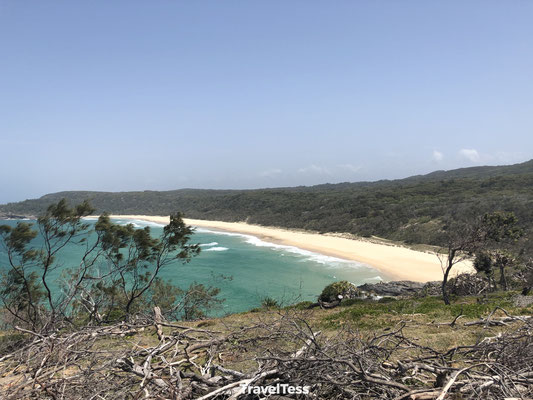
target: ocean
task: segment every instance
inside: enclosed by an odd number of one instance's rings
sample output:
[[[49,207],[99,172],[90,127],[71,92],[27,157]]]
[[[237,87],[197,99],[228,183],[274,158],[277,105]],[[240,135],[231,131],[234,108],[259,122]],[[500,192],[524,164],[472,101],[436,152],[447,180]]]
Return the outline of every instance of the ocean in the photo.
[[[183,288],[187,288],[191,282],[196,282],[221,288],[220,298],[225,299],[221,309],[215,311],[213,315],[218,315],[246,311],[260,305],[263,298],[268,297],[273,298],[283,305],[287,305],[306,300],[315,301],[324,287],[334,281],[347,280],[356,284],[374,283],[384,279],[375,269],[357,262],[344,260],[311,252],[294,247],[265,242],[254,236],[235,233],[224,232],[201,228],[197,228],[190,243],[199,243],[202,248],[201,254],[187,264],[177,262],[167,267],[161,273],[161,278]],[[83,249],[77,245],[69,245],[60,252],[58,259],[64,269],[78,264]],[[153,235],[161,234],[163,225],[150,222],[115,219],[114,221],[121,224],[133,223],[135,227],[142,228],[149,225]],[[7,258],[4,250],[0,247],[0,270],[5,269]],[[9,220],[0,223],[14,226],[19,221]],[[60,269],[51,278],[60,280]],[[34,245],[40,245],[37,237]]]

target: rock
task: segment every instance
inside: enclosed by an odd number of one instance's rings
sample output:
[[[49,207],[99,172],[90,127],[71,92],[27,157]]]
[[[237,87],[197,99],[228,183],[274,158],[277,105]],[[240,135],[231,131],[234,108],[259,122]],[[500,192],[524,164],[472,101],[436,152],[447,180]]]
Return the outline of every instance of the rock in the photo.
[[[368,293],[373,293],[379,296],[393,297],[400,296],[411,296],[416,294],[422,290],[425,285],[424,283],[409,281],[393,281],[391,282],[381,282],[374,284],[369,284],[369,283],[358,286],[357,288],[364,291]]]
[[[432,281],[424,284],[424,286],[421,291],[417,292],[417,296],[422,296],[420,297],[429,296],[438,296],[442,295],[442,281]]]
[[[27,219],[27,218],[31,219],[35,219],[35,217],[28,215],[22,215],[7,213],[0,213],[0,220],[9,220],[13,219],[17,220],[22,219]]]

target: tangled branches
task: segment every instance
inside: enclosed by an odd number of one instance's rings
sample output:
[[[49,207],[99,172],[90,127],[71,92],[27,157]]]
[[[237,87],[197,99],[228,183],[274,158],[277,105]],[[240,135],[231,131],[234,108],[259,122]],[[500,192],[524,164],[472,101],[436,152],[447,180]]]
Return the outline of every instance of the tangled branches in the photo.
[[[405,334],[406,323],[399,324],[395,329],[376,333],[369,337],[347,328],[335,333],[313,329],[305,316],[295,311],[260,316],[254,323],[228,325],[210,329],[167,323],[156,310],[155,317],[150,320],[104,327],[90,327],[74,332],[57,332],[46,336],[21,329],[26,341],[20,348],[0,357],[0,387],[5,399],[202,399],[258,399],[270,396],[257,394],[256,388],[300,388],[283,394],[284,399],[442,399],[446,398],[477,399],[527,398],[533,396],[533,324],[530,318],[505,316],[505,323],[515,325],[512,330],[481,339],[474,345],[453,347],[444,352],[419,344],[417,340]],[[473,329],[464,323],[459,329]],[[492,315],[482,321],[488,325]]]

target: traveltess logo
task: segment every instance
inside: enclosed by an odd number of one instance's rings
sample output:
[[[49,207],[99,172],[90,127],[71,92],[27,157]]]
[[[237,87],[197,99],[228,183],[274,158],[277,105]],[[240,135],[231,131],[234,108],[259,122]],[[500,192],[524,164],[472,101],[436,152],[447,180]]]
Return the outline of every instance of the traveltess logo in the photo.
[[[300,394],[310,394],[310,386],[292,386],[288,384],[278,384],[274,386],[249,386],[244,383],[245,394],[270,395]]]

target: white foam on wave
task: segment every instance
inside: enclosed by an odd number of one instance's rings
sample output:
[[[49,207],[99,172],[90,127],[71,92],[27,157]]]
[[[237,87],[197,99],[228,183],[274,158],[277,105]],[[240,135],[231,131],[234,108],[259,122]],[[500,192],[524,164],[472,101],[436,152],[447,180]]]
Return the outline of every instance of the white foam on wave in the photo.
[[[218,242],[210,242],[212,243],[208,243],[200,244],[201,247],[207,247],[214,246],[218,245]]]
[[[211,247],[202,251],[205,251],[203,252],[215,251],[219,252],[221,251],[225,251],[230,250],[226,247]]]
[[[297,255],[302,256],[302,262],[311,261],[330,267],[348,266],[352,268],[361,268],[366,266],[364,264],[353,261],[325,255],[302,249],[294,246],[283,245],[264,241],[256,236],[246,234],[220,231],[203,228],[196,228],[197,232],[237,237],[243,238],[246,243],[259,247],[264,247]]]
[[[220,235],[231,236],[242,236],[240,237],[250,236],[245,234],[236,233],[221,231],[214,230],[198,227],[194,227],[195,231],[195,232],[202,233],[208,233]]]
[[[165,224],[142,220],[117,219],[112,219],[116,222],[121,225],[126,225],[131,224],[135,228],[154,227],[156,227],[161,228],[165,226]]]
[[[371,281],[375,280],[379,281],[383,281],[382,277],[378,275],[377,276],[366,278],[365,277],[364,281]]]

